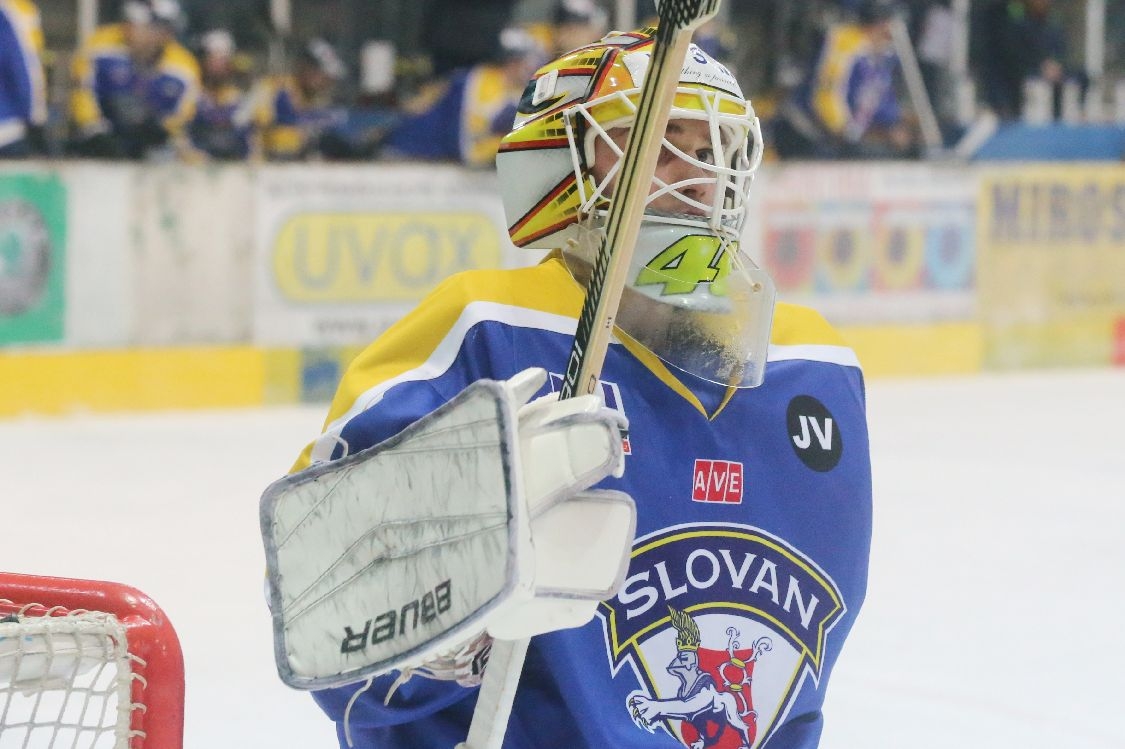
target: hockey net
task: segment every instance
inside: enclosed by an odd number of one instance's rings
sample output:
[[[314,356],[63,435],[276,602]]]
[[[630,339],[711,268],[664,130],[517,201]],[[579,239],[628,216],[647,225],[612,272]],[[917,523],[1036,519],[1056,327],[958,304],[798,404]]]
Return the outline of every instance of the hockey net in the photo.
[[[165,614],[149,597],[129,586],[106,582],[0,573],[0,749],[182,749],[184,685],[183,661],[178,639]]]

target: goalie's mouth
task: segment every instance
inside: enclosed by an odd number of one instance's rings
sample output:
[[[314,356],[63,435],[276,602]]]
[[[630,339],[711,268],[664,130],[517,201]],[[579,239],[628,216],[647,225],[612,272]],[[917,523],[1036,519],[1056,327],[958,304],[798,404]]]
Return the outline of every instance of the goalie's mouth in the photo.
[[[673,211],[659,209],[649,204],[645,211],[644,218],[646,222],[694,227],[701,230],[705,233],[717,236],[732,241],[738,241],[741,227],[735,217],[729,216],[715,221],[710,212],[694,206],[677,206],[677,210]]]
[[[650,205],[645,211],[646,216],[657,218],[674,219],[689,219],[697,221],[701,219],[705,219],[710,213],[706,210],[698,206],[685,204],[675,211],[657,208]]]

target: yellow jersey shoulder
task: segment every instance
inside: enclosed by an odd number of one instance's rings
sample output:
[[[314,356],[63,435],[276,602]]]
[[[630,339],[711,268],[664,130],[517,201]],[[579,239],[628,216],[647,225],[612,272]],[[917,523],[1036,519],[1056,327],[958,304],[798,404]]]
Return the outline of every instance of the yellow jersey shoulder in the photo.
[[[770,342],[775,345],[816,345],[847,346],[842,336],[818,311],[808,307],[785,303],[776,303]]]
[[[12,23],[18,30],[22,30],[27,33],[34,49],[41,53],[43,49],[43,36],[41,26],[41,15],[36,5],[29,0],[1,0],[0,5],[0,13],[5,13],[11,16]]]
[[[34,16],[38,16],[39,12],[36,5],[30,0],[6,0],[3,4],[12,8],[21,15],[29,17]]]
[[[113,55],[127,55],[124,24],[106,24],[95,29],[87,40],[84,48],[90,56]]]
[[[177,42],[173,41],[167,44],[163,52],[161,60],[161,67],[168,72],[177,76],[189,83],[199,82],[200,78],[200,70],[199,65],[194,55],[182,45]]]
[[[443,305],[448,304],[459,309],[472,302],[490,302],[560,315],[578,316],[585,293],[570,275],[560,257],[549,256],[536,265],[510,269],[469,270],[451,276],[436,287],[429,298]]]

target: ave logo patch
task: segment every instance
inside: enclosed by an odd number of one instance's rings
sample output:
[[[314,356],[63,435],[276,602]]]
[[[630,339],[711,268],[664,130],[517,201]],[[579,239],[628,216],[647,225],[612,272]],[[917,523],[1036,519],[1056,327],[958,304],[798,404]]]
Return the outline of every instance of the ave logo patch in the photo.
[[[729,461],[696,459],[694,464],[692,500],[698,502],[741,504],[743,497],[743,463]]]
[[[816,472],[826,472],[832,470],[840,461],[843,451],[843,439],[835,419],[829,410],[818,400],[812,396],[802,395],[794,398],[790,403],[787,410],[787,427],[790,441],[798,458],[808,467]]]
[[[636,540],[627,578],[617,596],[599,605],[613,679],[636,677],[638,687],[630,689],[621,707],[640,731],[668,733],[690,748],[755,749],[762,747],[781,724],[807,680],[818,685],[830,632],[847,610],[837,585],[814,561],[779,538],[754,527],[739,524],[697,523],[672,526]]]

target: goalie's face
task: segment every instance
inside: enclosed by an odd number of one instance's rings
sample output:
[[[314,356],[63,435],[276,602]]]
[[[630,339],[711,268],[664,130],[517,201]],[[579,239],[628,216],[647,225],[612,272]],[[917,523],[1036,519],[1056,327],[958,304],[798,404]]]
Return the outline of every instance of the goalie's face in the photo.
[[[717,159],[716,146],[712,141],[708,123],[697,120],[680,119],[669,122],[665,135],[665,141],[659,156],[647,208],[648,212],[668,216],[679,215],[697,217],[706,216],[715,202],[716,184],[713,169]],[[593,145],[593,163],[590,169],[594,181],[602,187],[601,193],[611,198],[617,181],[619,160],[626,147],[630,129],[624,126],[608,130],[604,137],[595,138]]]
[[[760,127],[747,102],[692,86],[681,86],[663,140],[646,207],[650,220],[696,227],[734,242],[739,239],[746,216],[748,193],[762,156]],[[611,97],[590,106],[574,106],[568,114],[568,128],[574,161],[580,166],[576,172],[579,221],[596,222],[603,217],[614,194],[635,113],[633,101],[627,97]],[[737,113],[726,111],[742,107]]]
[[[616,322],[619,329],[672,366],[709,381],[743,387],[756,386],[762,379],[774,297],[772,282],[740,251],[736,231],[741,228],[741,210],[735,214],[725,212],[735,201],[731,166],[747,156],[745,135],[735,128],[721,127],[706,119],[679,116],[668,123]],[[627,126],[595,130],[586,147],[593,193],[607,201],[613,198],[630,131]],[[565,253],[577,278],[592,264],[600,225],[596,212],[591,221],[582,223],[581,241]]]

